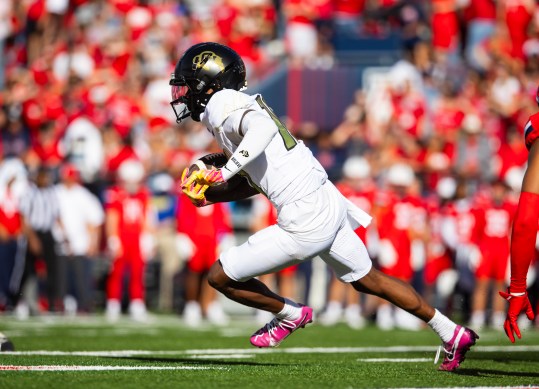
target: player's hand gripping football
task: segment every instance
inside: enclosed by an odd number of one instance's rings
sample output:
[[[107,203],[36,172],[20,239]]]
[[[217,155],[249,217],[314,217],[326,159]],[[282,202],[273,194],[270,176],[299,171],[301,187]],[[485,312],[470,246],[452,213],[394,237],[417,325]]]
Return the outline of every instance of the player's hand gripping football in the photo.
[[[499,295],[509,302],[509,306],[506,319],[504,323],[504,329],[510,341],[514,344],[515,340],[514,333],[520,340],[521,335],[517,320],[520,313],[525,313],[529,320],[534,320],[534,315],[532,307],[529,301],[527,293],[520,295],[515,295],[508,292],[499,291]]]
[[[213,186],[225,182],[224,178],[223,178],[221,169],[213,167],[210,169],[201,169],[196,171],[192,173],[189,179],[192,179],[198,183],[204,185]]]
[[[207,204],[207,201],[205,197],[205,192],[209,187],[209,185],[200,184],[196,181],[194,177],[196,172],[189,173],[189,169],[188,167],[183,170],[181,181],[181,188],[183,193],[190,199],[191,203],[197,207],[201,207]]]

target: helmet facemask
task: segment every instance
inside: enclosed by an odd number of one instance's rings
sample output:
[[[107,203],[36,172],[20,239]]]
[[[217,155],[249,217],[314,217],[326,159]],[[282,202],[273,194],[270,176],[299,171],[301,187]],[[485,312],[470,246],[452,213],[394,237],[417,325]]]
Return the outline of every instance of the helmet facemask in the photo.
[[[182,80],[175,80],[174,78],[170,80],[172,99],[170,104],[176,116],[176,122],[179,123],[190,115],[194,121],[200,121],[200,115],[204,110],[207,103],[213,93],[207,93],[208,88],[201,88],[202,90],[197,93],[193,92],[192,87],[189,82],[184,79]]]

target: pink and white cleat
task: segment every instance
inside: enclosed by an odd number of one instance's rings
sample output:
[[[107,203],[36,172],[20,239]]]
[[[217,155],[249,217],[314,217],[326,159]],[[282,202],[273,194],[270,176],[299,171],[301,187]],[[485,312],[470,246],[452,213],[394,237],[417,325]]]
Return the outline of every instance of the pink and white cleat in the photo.
[[[442,347],[445,354],[444,359],[438,370],[445,371],[455,371],[465,359],[465,355],[474,344],[479,337],[474,331],[468,328],[458,325],[455,330],[452,339],[448,342],[444,342],[442,346],[439,347],[434,363],[437,363]]]
[[[253,346],[261,348],[278,346],[283,340],[299,328],[304,328],[305,326],[313,321],[313,309],[307,306],[303,306],[301,312],[299,319],[293,320],[281,319],[276,317],[262,328],[257,331],[251,336],[250,341]]]

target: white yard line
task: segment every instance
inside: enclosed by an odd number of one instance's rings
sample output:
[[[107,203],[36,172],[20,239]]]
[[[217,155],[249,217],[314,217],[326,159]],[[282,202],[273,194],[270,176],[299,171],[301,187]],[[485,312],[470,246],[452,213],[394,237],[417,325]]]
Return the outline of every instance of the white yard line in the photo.
[[[96,351],[52,351],[46,350],[3,352],[2,355],[28,355],[51,356],[79,356],[102,357],[125,357],[145,355],[203,355],[215,357],[225,355],[241,355],[248,357],[254,354],[267,354],[271,353],[280,354],[308,354],[312,353],[329,354],[354,353],[394,353],[417,352],[429,352],[436,350],[436,346],[398,346],[376,347],[345,347],[283,348],[259,349],[255,348],[243,349],[231,348],[233,349],[202,349],[180,350],[138,350]],[[508,345],[506,346],[475,346],[471,352],[539,352],[539,345]]]
[[[201,354],[199,355],[190,355],[189,357],[193,359],[206,359],[210,358],[229,359],[238,359],[253,358],[256,356],[253,354]]]
[[[137,370],[197,370],[220,369],[220,368],[205,367],[199,366],[100,366],[102,365],[94,366],[86,366],[84,365],[80,366],[74,365],[51,365],[29,366],[6,365],[4,366],[0,365],[0,371],[119,371],[124,370],[128,371]]]
[[[465,387],[461,386],[463,387],[431,387],[428,389],[518,389],[533,388],[537,388],[537,386],[481,386]],[[398,388],[401,389],[418,389],[416,388]]]
[[[399,363],[404,362],[404,363],[425,362],[432,362],[434,358],[360,358],[356,361],[361,362],[378,363],[382,362],[386,363],[387,362]]]

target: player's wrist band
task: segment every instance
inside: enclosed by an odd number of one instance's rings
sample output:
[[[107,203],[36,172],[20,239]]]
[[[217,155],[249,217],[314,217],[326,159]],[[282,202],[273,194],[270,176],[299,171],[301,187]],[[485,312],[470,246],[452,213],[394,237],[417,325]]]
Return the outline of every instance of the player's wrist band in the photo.
[[[515,293],[511,292],[510,291],[510,295],[516,297],[520,297],[526,295],[526,292]]]
[[[201,170],[207,169],[206,168],[206,166],[202,160],[198,159],[194,164]]]

